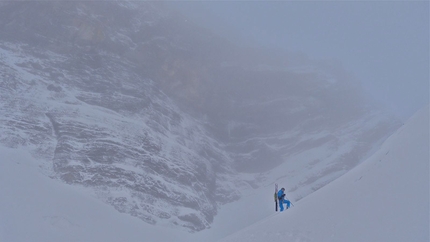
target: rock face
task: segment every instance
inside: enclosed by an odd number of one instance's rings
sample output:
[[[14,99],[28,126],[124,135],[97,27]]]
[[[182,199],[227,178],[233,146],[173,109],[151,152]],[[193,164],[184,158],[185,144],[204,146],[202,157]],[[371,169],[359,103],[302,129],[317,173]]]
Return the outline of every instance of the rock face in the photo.
[[[347,75],[334,65],[301,61],[284,54],[241,49],[188,22],[185,18],[166,9],[161,3],[147,2],[88,2],[60,1],[38,2],[1,2],[0,10],[0,144],[10,147],[26,147],[41,160],[41,165],[55,177],[71,184],[79,184],[95,190],[99,197],[120,211],[140,218],[148,223],[175,224],[196,231],[209,228],[219,206],[240,197],[240,189],[260,184],[252,177],[255,172],[260,177],[282,164],[296,162],[295,174],[307,174],[306,179],[297,181],[297,190],[305,183],[313,188],[303,194],[311,192],[357,164],[399,124],[365,103]],[[252,174],[245,179],[243,173]]]

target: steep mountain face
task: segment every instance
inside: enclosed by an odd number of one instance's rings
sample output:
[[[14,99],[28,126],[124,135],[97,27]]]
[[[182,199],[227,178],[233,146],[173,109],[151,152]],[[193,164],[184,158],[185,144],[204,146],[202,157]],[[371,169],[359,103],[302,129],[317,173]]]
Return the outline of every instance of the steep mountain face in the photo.
[[[230,201],[238,195],[223,183],[223,175],[231,173],[230,159],[215,140],[211,138],[199,122],[182,111],[146,77],[138,74],[136,65],[116,54],[108,43],[106,47],[94,47],[92,41],[98,41],[96,33],[108,39],[108,30],[96,31],[99,22],[91,20],[93,16],[83,12],[92,7],[83,3],[35,3],[25,2],[8,4],[1,8],[2,37],[6,35],[0,46],[1,72],[1,143],[10,147],[27,146],[33,150],[35,155],[52,162],[54,175],[68,183],[79,184],[96,188],[99,195],[121,212],[129,213],[153,224],[160,219],[196,230],[207,228],[216,213],[217,203]],[[120,10],[127,7],[108,3],[98,4],[93,7],[114,6]],[[68,38],[76,40],[68,42]]]
[[[188,22],[186,18],[177,15],[156,2],[68,2],[4,2],[0,3],[0,144],[10,147],[28,147],[36,157],[40,158],[42,168],[53,176],[71,184],[80,184],[94,189],[100,198],[114,206],[118,211],[131,214],[149,223],[174,224],[196,231],[210,227],[219,205],[239,198],[239,190],[248,186],[259,186],[254,177],[267,181],[268,172],[282,164],[288,164],[288,168],[275,176],[270,182],[280,176],[303,177],[293,181],[303,197],[357,164],[398,125],[380,112],[366,105],[347,75],[334,65],[325,65],[306,60],[302,62],[281,53],[272,54],[259,50],[243,50]],[[246,180],[241,179],[237,172],[251,173]]]

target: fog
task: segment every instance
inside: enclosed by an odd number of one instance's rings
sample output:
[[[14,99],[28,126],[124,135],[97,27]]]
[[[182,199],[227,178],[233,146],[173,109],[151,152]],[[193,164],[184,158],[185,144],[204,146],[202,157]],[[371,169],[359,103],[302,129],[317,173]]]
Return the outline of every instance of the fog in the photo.
[[[209,230],[222,206],[247,197],[257,189],[273,188],[273,183],[284,180],[289,195],[298,201],[341,176],[361,163],[379,148],[382,143],[402,125],[401,121],[378,106],[383,106],[404,120],[428,102],[428,3],[256,2],[84,1],[2,1],[0,9],[0,146],[27,151],[38,160],[33,162],[43,174],[74,186],[84,188],[117,211],[133,216],[150,225],[177,227],[188,232]],[[41,218],[60,218],[64,215],[43,210],[27,227],[32,230]],[[269,214],[261,210],[246,218],[251,223]],[[269,193],[270,211],[273,211],[273,196]],[[56,225],[48,222],[48,227],[56,231]],[[369,93],[364,95],[360,86]]]
[[[342,64],[366,91],[371,99],[375,99],[401,119],[405,120],[429,102],[429,3],[425,1],[365,1],[349,2],[335,1],[323,2],[273,1],[269,2],[251,1],[187,1],[165,3],[179,10],[191,20],[238,44],[253,47],[261,47],[286,50],[292,52],[304,54],[313,59],[336,61]]]

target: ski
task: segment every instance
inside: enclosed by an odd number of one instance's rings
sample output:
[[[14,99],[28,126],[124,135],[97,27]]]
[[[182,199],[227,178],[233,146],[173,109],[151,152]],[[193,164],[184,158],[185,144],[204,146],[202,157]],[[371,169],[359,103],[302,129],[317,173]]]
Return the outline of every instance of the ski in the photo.
[[[274,195],[275,205],[275,211],[278,211],[278,200],[277,196],[278,190],[278,185],[279,184],[275,183],[275,191]]]

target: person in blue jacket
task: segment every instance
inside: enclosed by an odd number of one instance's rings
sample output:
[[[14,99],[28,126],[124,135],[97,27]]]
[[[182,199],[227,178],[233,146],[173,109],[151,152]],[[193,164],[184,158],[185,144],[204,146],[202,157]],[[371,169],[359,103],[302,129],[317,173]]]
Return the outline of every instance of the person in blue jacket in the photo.
[[[278,192],[277,196],[278,196],[280,211],[281,213],[284,209],[283,203],[284,205],[284,202],[287,206],[287,210],[289,208],[291,203],[290,202],[289,200],[285,199],[286,194],[285,193],[285,188],[281,188]]]

